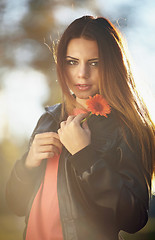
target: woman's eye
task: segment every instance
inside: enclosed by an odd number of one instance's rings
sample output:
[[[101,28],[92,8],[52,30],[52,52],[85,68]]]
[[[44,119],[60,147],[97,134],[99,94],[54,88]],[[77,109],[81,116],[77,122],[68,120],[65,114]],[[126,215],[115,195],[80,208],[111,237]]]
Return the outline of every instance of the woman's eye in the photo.
[[[77,61],[73,60],[66,60],[67,65],[77,65],[79,63]]]
[[[98,61],[94,62],[90,62],[90,66],[98,66]]]

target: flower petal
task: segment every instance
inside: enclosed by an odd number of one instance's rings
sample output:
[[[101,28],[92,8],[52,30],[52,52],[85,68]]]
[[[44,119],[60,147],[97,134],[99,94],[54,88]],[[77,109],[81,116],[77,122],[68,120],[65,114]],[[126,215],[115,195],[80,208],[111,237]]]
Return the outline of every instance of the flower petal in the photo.
[[[107,117],[107,114],[110,114],[111,110],[110,106],[109,105],[106,100],[107,99],[102,98],[104,97],[98,94],[97,93],[94,97],[90,96],[88,100],[87,99],[86,103],[88,107],[88,110],[94,114],[98,116],[99,115]]]

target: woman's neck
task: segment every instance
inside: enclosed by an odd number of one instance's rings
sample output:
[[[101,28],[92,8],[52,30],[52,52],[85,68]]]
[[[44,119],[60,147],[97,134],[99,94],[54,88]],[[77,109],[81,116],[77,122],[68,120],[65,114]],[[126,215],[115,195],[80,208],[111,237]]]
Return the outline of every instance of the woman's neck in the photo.
[[[86,103],[87,99],[79,99],[77,96],[76,98],[76,102],[80,104],[83,108],[87,109],[87,107]]]

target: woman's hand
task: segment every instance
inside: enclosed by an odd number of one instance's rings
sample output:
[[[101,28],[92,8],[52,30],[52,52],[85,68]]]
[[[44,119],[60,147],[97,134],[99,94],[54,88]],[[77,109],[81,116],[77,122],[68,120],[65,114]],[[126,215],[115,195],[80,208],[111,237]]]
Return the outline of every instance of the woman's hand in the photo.
[[[66,121],[61,122],[61,126],[59,130],[58,129],[58,134],[61,142],[72,155],[79,151],[85,147],[90,144],[91,140],[91,133],[86,121],[82,124],[82,128],[80,124],[83,118],[84,119],[86,116],[86,114],[80,114],[76,116],[69,116]]]
[[[25,163],[26,167],[31,168],[39,166],[42,160],[49,158],[51,158],[55,155],[58,155],[60,152],[62,148],[62,145],[59,139],[59,137],[57,133],[53,132],[48,132],[44,133],[36,134],[30,149]]]

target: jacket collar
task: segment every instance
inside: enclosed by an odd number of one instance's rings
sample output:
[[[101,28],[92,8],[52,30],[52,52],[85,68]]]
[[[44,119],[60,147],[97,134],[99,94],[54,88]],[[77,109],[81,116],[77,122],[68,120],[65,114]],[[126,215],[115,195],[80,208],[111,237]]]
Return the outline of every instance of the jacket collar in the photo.
[[[52,106],[45,107],[46,112],[50,114],[50,116],[51,114],[53,118],[58,124],[60,122],[60,118],[62,105],[63,104],[60,103],[56,104]]]

